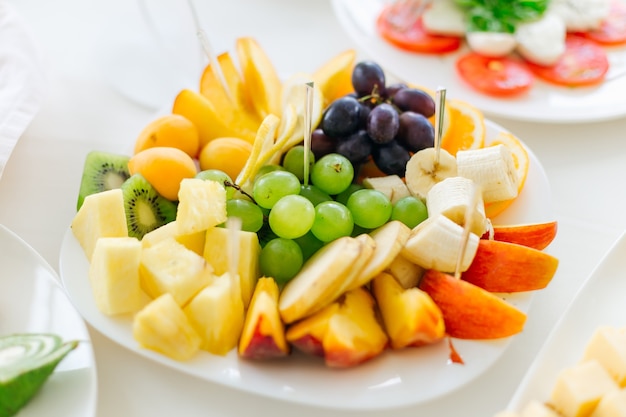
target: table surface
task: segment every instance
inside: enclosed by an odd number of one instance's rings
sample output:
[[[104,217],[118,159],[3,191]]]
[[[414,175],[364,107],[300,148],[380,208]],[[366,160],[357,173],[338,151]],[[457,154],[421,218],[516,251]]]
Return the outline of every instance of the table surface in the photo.
[[[84,157],[89,150],[119,151],[128,148],[142,127],[171,102],[173,90],[156,79],[173,81],[176,89],[185,84],[195,85],[198,73],[183,76],[198,58],[193,50],[171,49],[167,42],[181,33],[165,35],[158,55],[152,53],[145,37],[150,31],[138,13],[141,1],[20,0],[12,2],[36,37],[47,62],[48,90],[44,105],[18,143],[0,181],[0,223],[19,234],[57,270],[61,240],[73,216]],[[560,259],[560,267],[550,286],[535,296],[525,331],[516,337],[502,358],[475,382],[444,397],[423,405],[392,411],[398,416],[432,415],[442,417],[460,415],[489,416],[505,407],[549,332],[574,295],[626,227],[626,193],[620,192],[622,181],[626,180],[626,119],[595,123],[566,125],[538,124],[491,118],[522,138],[542,162],[551,185],[553,210],[559,223],[559,234],[548,250]],[[315,416],[321,412],[329,416],[350,416],[356,413],[324,410],[283,403],[246,394],[177,373],[122,348],[91,328],[98,373],[98,417],[121,415],[146,416],[237,416],[269,410],[276,416]],[[196,5],[216,52],[233,48],[236,37],[255,36],[282,73],[313,70],[325,60],[354,45],[340,27],[328,1],[276,0],[255,1],[233,0],[226,2],[207,0]],[[181,11],[185,2],[169,0],[148,1],[150,9]],[[167,12],[169,27],[187,16]],[[359,412],[359,415],[383,416],[385,412]],[[158,21],[164,13],[156,13],[153,20]],[[167,75],[178,74],[174,81]]]

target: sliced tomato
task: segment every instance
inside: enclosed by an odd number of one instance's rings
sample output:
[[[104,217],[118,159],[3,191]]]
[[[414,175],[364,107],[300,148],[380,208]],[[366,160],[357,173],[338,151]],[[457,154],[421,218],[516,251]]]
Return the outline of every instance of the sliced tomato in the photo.
[[[592,41],[579,36],[572,35],[568,35],[566,39],[566,48],[564,53],[554,65],[548,66],[543,66],[528,62],[529,69],[540,78],[552,83],[565,86],[580,86],[596,84],[602,82],[609,68],[609,62],[606,53],[599,45]]]
[[[480,92],[495,96],[512,96],[521,94],[529,90],[533,83],[534,77],[532,73],[521,63],[511,58],[503,57],[487,57],[474,52],[471,52],[459,58],[456,63],[457,71],[462,79],[474,88]]]
[[[462,38],[454,36],[433,35],[428,33],[423,26],[421,19],[417,19],[406,28],[400,28],[392,23],[389,14],[397,12],[398,8],[389,6],[382,10],[377,20],[377,29],[379,34],[386,40],[392,44],[404,50],[412,52],[438,54],[446,53],[455,51],[460,48],[462,42]]]
[[[604,45],[617,45],[626,44],[626,3],[618,0],[613,0],[611,3],[611,7],[609,15],[601,24],[599,28],[594,30],[582,33],[580,35]]]

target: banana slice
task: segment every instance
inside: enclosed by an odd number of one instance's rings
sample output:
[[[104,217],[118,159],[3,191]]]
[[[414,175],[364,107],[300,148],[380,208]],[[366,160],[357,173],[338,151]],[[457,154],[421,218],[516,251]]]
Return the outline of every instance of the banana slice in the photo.
[[[513,157],[509,148],[504,145],[500,144],[479,149],[458,151],[456,156],[458,175],[473,180],[482,190],[483,202],[487,203],[512,199],[518,196],[518,183],[519,181]]]
[[[441,148],[438,164],[436,160],[436,152],[435,148],[426,148],[414,154],[406,164],[405,180],[408,188],[411,194],[424,200],[432,186],[446,178],[457,176],[457,162],[454,156],[445,150]]]
[[[459,255],[463,245],[463,228],[442,214],[439,214],[424,221],[414,228],[401,253],[405,258],[426,269],[433,269],[448,273],[454,273]],[[466,271],[474,259],[478,247],[479,239],[477,235],[470,233],[465,252],[460,265],[460,272]]]
[[[487,230],[488,224],[483,201],[480,193],[476,192],[474,182],[470,179],[461,176],[447,178],[433,186],[428,193],[426,201],[428,212],[430,216],[442,214],[461,226],[464,226],[469,207],[475,202],[475,206],[471,210],[471,220],[470,231],[481,237]],[[479,194],[476,199],[474,193]]]
[[[363,185],[367,188],[378,190],[388,197],[392,204],[394,204],[402,198],[411,195],[407,186],[403,180],[397,175],[389,175],[382,177],[368,177],[363,180]]]

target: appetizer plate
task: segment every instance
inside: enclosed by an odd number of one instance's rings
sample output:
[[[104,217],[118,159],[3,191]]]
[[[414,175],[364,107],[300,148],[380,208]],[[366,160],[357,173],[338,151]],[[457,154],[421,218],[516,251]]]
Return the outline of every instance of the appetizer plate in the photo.
[[[519,410],[532,400],[544,401],[548,399],[560,371],[577,363],[580,359],[587,344],[598,327],[604,325],[620,327],[626,326],[626,308],[623,295],[626,291],[626,280],[624,280],[624,271],[626,267],[626,232],[624,232],[601,261],[579,290],[571,303],[557,323],[517,390],[509,404],[508,409]]]
[[[295,352],[290,358],[269,362],[256,362],[238,359],[235,350],[223,357],[201,352],[188,362],[178,362],[156,353],[139,347],[132,334],[132,316],[108,317],[100,312],[95,305],[88,277],[89,264],[78,242],[69,229],[62,243],[60,258],[60,270],[63,283],[71,299],[84,318],[95,328],[116,342],[134,352],[189,375],[244,391],[281,400],[327,408],[360,410],[385,409],[422,403],[447,394],[474,380],[491,366],[502,355],[512,338],[490,341],[466,341],[454,339],[452,344],[464,361],[464,365],[452,363],[450,348],[446,342],[426,347],[385,352],[378,358],[351,369],[340,370],[326,368],[321,359],[306,357]],[[525,188],[517,199],[497,220],[498,224],[526,223],[553,220],[549,185],[544,170],[533,153],[529,151],[531,160]],[[532,294],[526,293],[505,298],[524,311],[528,310]],[[502,128],[487,121],[487,142],[493,139]]]
[[[378,35],[375,25],[376,19],[386,0],[332,0],[335,15],[346,32],[363,51],[387,70],[385,71],[401,80],[434,89],[440,86],[445,86],[450,97],[470,102],[490,116],[535,122],[578,123],[614,119],[626,115],[626,96],[620,92],[626,91],[626,48],[607,49],[610,63],[610,69],[605,82],[599,86],[579,88],[570,88],[554,86],[537,79],[527,95],[515,98],[495,98],[477,92],[462,81],[456,73],[455,63],[459,55],[467,51],[467,49],[444,55],[430,55],[406,52],[390,44]]]
[[[65,357],[39,391],[19,413],[19,417],[86,417],[95,416],[97,401],[97,384],[95,363],[92,348],[87,329],[81,317],[71,304],[59,282],[56,272],[24,241],[4,226],[0,225],[0,334],[4,335],[14,333],[56,333],[65,340],[80,340],[79,346]]]

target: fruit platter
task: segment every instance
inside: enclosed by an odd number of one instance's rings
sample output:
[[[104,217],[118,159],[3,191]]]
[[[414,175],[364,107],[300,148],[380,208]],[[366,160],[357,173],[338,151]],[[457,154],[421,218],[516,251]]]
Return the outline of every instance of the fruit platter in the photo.
[[[464,7],[473,3],[454,0],[439,1],[417,11],[405,13],[411,15],[411,27],[400,30],[388,23],[393,10],[386,2],[378,0],[333,0],[335,15],[350,38],[371,57],[385,64],[385,70],[402,80],[430,85],[444,84],[456,92],[455,97],[470,102],[488,115],[526,121],[551,122],[584,122],[613,119],[624,115],[623,110],[614,108],[623,100],[614,93],[626,83],[624,61],[626,50],[624,46],[624,3],[620,1],[576,2],[581,11],[590,6],[595,9],[587,15],[588,22],[574,21],[569,10],[560,11],[570,3],[554,0],[550,2],[531,2],[524,14],[529,21],[501,22],[494,18],[486,18],[473,26],[467,23],[481,20],[475,16],[464,16]],[[570,64],[577,63],[586,70],[558,69],[557,57]],[[533,36],[541,31],[540,27],[529,26],[532,22],[552,33],[542,33],[538,38],[546,41],[533,46]],[[393,7],[407,7],[420,2],[400,1]],[[526,2],[501,2],[504,8]],[[440,27],[454,21],[457,29]],[[574,56],[583,50],[585,62]],[[565,25],[557,11],[569,18]],[[574,79],[574,74],[585,74],[585,78]],[[423,29],[426,24],[432,28],[432,33]],[[510,26],[508,33],[503,27],[505,23]],[[552,18],[556,22],[543,24]],[[556,28],[562,28],[555,35]]]
[[[204,70],[197,89],[182,89],[173,101],[171,114],[159,115],[134,138],[132,154],[112,154],[95,150],[86,156],[75,216],[64,238],[60,258],[61,277],[68,294],[84,318],[99,331],[134,352],[198,378],[285,401],[342,409],[383,409],[425,402],[460,388],[486,371],[523,330],[533,293],[550,285],[559,261],[545,250],[556,236],[557,224],[551,212],[549,186],[537,157],[514,134],[484,118],[481,111],[469,103],[452,98],[441,101],[441,91],[388,81],[382,67],[374,61],[357,61],[355,50],[345,51],[314,69],[281,79],[260,45],[251,37],[238,38],[233,52],[224,52]]]

